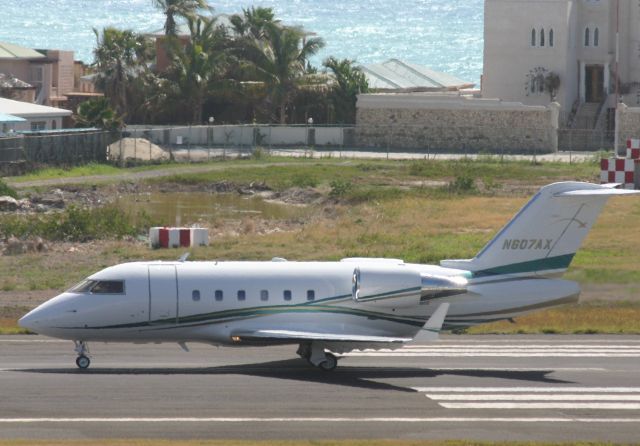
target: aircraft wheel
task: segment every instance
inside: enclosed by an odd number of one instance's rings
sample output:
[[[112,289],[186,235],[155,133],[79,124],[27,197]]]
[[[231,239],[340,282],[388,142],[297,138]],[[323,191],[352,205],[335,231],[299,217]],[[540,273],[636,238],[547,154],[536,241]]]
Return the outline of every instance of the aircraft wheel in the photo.
[[[334,370],[337,366],[337,358],[332,354],[327,352],[325,361],[321,362],[318,366],[321,370],[326,371],[330,371]]]
[[[76,360],[76,364],[80,369],[84,369],[88,368],[90,364],[90,360],[87,356],[81,355],[82,356],[78,356]]]

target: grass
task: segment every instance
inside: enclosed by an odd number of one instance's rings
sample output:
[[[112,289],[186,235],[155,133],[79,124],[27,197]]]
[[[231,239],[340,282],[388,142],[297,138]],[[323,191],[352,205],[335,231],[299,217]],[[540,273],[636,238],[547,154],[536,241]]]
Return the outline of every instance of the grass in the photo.
[[[640,302],[592,302],[588,303],[555,308],[537,312],[517,318],[514,323],[502,321],[470,327],[465,333],[472,334],[640,334]]]
[[[89,444],[93,446],[234,446],[612,446],[614,443],[598,442],[544,442],[502,441],[452,440],[376,440],[372,439],[360,440],[168,440],[146,439],[92,439]],[[83,446],[87,444],[87,440],[0,440],[0,446]]]
[[[83,241],[98,239],[129,236],[133,236],[146,231],[151,224],[150,220],[147,215],[142,212],[135,214],[126,212],[116,205],[109,205],[98,208],[86,209],[72,206],[59,213],[53,213],[30,215],[0,215],[0,237],[8,238],[12,236],[21,238],[36,237],[41,237],[48,240]]]
[[[464,160],[442,161],[428,160],[394,161],[378,160],[364,161],[324,160],[311,160],[293,165],[272,165],[265,169],[264,164],[254,166],[245,162],[242,169],[235,169],[230,164],[228,169],[221,169],[200,173],[183,173],[152,181],[194,184],[227,181],[242,183],[254,181],[264,182],[272,188],[280,190],[294,186],[303,178],[313,178],[313,182],[343,192],[345,187],[354,191],[363,186],[391,186],[424,180],[453,180],[454,186],[472,189],[468,179],[480,180],[485,184],[495,185],[501,181],[509,180],[524,184],[542,185],[550,182],[570,179],[579,180],[596,181],[599,174],[599,168],[596,163],[586,162],[575,164],[556,162],[536,164],[526,161],[507,161],[503,162],[480,160]],[[348,197],[348,192],[341,195]]]
[[[266,161],[231,161],[221,164],[226,168],[203,173],[181,174],[152,181],[197,184],[220,181],[232,181],[240,183],[265,182],[275,189],[295,187],[316,187],[333,199],[313,209],[290,230],[257,231],[257,220],[222,222],[231,228],[243,227],[241,234],[213,236],[210,247],[193,249],[191,259],[260,260],[283,257],[293,260],[337,260],[344,257],[391,257],[419,263],[436,263],[445,258],[469,258],[476,254],[530,197],[531,185],[567,179],[595,180],[598,170],[597,164],[589,162],[571,165],[560,163],[533,164],[521,161],[500,162],[491,158],[478,161],[383,161],[301,160],[289,165],[273,165]],[[6,218],[0,222],[1,233],[34,234],[58,240],[83,240],[97,238],[104,241],[78,244],[56,244],[50,253],[0,257],[0,290],[6,292],[25,292],[33,290],[52,290],[52,295],[104,267],[129,260],[176,259],[183,252],[175,250],[150,251],[144,243],[114,240],[125,235],[144,234],[150,222],[108,208],[90,211],[68,210],[60,215]],[[640,282],[640,235],[631,223],[640,217],[640,203],[633,199],[612,199],[576,256],[566,278],[585,284],[611,284],[628,285]],[[573,307],[549,310],[519,319],[517,325],[483,326],[482,330],[509,332],[545,330],[552,332],[585,332],[591,330],[614,332],[639,332],[638,307],[576,307],[581,320],[589,320],[588,326],[579,325],[577,320],[551,325],[543,324],[555,318],[572,317]],[[421,181],[440,179],[450,186],[423,188]],[[199,222],[217,229],[220,220]],[[287,222],[275,220],[268,223],[274,229]],[[624,324],[611,323],[617,317],[626,318]]]

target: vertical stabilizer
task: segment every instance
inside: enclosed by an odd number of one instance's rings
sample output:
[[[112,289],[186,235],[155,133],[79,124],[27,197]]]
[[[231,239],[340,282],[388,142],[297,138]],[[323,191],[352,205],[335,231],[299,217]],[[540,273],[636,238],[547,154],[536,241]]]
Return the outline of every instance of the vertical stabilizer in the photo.
[[[599,215],[610,196],[640,193],[640,191],[615,189],[609,185],[600,185],[578,182],[560,182],[543,187],[481,251],[472,260],[443,260],[441,266],[473,271],[475,277],[481,277],[501,275],[536,275],[545,276],[561,274],[567,269],[575,254]]]

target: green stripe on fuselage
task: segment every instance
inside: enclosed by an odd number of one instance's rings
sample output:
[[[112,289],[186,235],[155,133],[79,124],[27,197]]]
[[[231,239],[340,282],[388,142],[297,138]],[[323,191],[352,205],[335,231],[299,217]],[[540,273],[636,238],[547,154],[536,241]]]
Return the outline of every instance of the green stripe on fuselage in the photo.
[[[517,263],[499,266],[473,272],[473,278],[501,275],[527,273],[532,273],[540,271],[567,269],[576,253],[564,255]]]

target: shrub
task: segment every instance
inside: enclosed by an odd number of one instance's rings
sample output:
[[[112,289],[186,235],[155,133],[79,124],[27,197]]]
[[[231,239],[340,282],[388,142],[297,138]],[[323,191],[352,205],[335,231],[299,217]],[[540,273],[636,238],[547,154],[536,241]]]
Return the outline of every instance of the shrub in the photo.
[[[331,181],[330,185],[331,189],[329,195],[330,197],[335,198],[343,197],[349,193],[353,189],[353,185],[351,182],[338,179]]]
[[[477,192],[477,188],[475,183],[475,179],[471,176],[467,174],[461,174],[456,176],[454,180],[448,184],[448,190],[453,193],[460,194]]]
[[[17,192],[3,181],[0,178],[0,196],[10,196],[14,198],[17,198]]]
[[[103,239],[115,237],[132,236],[145,232],[150,225],[149,216],[143,212],[133,215],[114,205],[109,205],[93,209],[86,209],[72,206],[60,213],[40,215],[9,215],[0,219],[0,236],[6,237],[13,236],[22,238],[38,236],[50,240],[78,241],[83,242],[95,239]]]

